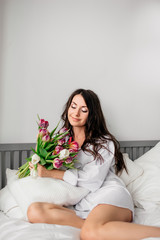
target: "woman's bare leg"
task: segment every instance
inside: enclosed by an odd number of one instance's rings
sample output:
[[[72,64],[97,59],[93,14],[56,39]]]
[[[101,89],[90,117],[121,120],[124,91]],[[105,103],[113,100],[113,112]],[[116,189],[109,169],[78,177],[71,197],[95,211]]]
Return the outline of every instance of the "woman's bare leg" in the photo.
[[[84,222],[84,220],[77,216],[73,210],[54,204],[48,203],[35,202],[37,203],[32,203],[29,207],[27,212],[28,220],[32,223],[47,223],[52,224],[67,225],[79,228],[81,228]]]
[[[127,209],[123,208],[116,207],[111,205],[101,204],[103,205],[99,205],[92,210],[88,217],[85,221],[82,227],[81,234],[81,240],[139,240],[148,237],[160,237],[160,228],[156,227],[146,226],[138,224],[131,223],[132,217],[131,211]]]

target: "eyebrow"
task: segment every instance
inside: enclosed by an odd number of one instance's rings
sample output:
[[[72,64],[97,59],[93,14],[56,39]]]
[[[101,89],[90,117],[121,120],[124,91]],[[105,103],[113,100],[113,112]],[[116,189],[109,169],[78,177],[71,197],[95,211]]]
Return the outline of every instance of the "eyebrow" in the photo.
[[[76,103],[72,101],[73,104],[78,105]],[[87,108],[86,104],[85,106],[81,106],[83,107],[86,107]]]

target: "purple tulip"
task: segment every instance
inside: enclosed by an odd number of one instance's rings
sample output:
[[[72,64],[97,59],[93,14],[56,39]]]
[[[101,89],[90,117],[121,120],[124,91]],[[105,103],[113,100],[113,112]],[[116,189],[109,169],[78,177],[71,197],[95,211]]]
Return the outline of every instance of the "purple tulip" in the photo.
[[[58,158],[55,158],[53,162],[53,164],[54,168],[59,169],[62,165],[63,162],[61,162],[63,161]]]
[[[49,125],[49,122],[44,120],[45,119],[40,119],[39,123],[38,124],[40,128],[46,128],[47,129]]]

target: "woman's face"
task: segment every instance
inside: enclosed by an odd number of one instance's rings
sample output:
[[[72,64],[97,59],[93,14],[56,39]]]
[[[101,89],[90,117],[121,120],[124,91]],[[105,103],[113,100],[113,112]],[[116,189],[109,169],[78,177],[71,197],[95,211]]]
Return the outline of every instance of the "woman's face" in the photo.
[[[68,119],[70,123],[73,127],[81,127],[85,126],[86,122],[88,117],[89,111],[82,95],[78,94],[73,97],[71,104],[68,110]]]

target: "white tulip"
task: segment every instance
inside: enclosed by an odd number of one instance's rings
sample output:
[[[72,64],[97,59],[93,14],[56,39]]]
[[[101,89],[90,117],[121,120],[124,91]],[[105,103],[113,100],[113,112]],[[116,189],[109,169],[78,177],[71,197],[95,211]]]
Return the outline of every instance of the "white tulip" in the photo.
[[[40,157],[36,154],[35,153],[32,157],[32,160],[31,162],[34,166],[35,165],[40,161]]]
[[[34,169],[31,169],[30,174],[31,177],[33,178],[37,178],[38,176],[38,171]]]
[[[63,159],[68,157],[70,153],[69,150],[65,149],[64,149],[60,151],[59,159]]]

